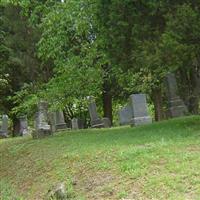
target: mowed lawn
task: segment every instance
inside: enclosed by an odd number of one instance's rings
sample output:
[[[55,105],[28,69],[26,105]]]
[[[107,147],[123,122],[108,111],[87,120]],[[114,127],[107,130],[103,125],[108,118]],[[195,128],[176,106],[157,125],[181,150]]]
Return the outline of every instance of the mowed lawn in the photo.
[[[0,174],[1,178],[0,183],[0,195],[2,200],[22,199],[29,200],[35,199],[40,200],[44,198],[50,188],[57,183],[66,182],[69,199],[84,200],[131,199],[140,200],[151,199],[200,200],[200,116],[176,119],[139,127],[119,127],[110,129],[73,131],[59,133],[51,137],[39,140],[32,140],[31,137],[8,139],[0,140]]]

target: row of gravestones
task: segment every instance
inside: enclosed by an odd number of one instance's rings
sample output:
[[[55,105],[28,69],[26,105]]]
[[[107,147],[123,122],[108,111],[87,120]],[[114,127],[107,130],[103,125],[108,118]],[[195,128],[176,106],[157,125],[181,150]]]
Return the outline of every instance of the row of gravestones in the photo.
[[[38,105],[38,112],[36,113],[35,120],[35,130],[32,134],[33,138],[40,138],[44,137],[48,135],[52,135],[55,132],[59,130],[64,130],[68,129],[67,125],[65,122],[64,115],[62,111],[50,112],[48,112],[48,103],[44,101],[40,101]]]
[[[67,126],[64,120],[64,116],[62,111],[52,112],[54,113],[48,113],[47,103],[45,102],[40,102],[38,105],[38,112],[36,113],[35,124],[35,128],[37,132],[36,136],[34,133],[36,132],[33,132],[33,137],[37,137],[37,134],[42,137],[42,134],[49,134],[54,132],[58,130],[63,130],[67,128]],[[19,123],[20,127],[19,131],[19,135],[22,136],[29,134],[30,132],[28,129],[28,123],[26,115],[21,117],[19,117]],[[9,119],[7,115],[2,115],[2,123],[0,127],[0,138],[4,138],[8,137],[8,125]],[[84,128],[84,124],[82,120],[75,118],[73,119],[72,120],[72,129],[80,129]],[[50,122],[50,125],[47,124]]]
[[[2,122],[0,130],[0,136],[1,138],[5,138],[8,137],[8,125],[9,119],[7,115],[2,115]],[[26,116],[22,116],[20,117],[19,118],[19,123],[20,127],[19,131],[19,135],[23,136],[28,134],[29,130],[28,132],[28,123],[27,118]]]
[[[8,136],[8,125],[9,119],[7,115],[2,115],[2,122],[0,130],[0,137],[2,137],[3,138]],[[19,123],[20,127],[19,134],[22,136],[28,134],[28,124],[26,116],[22,116],[20,117],[19,118]]]
[[[139,125],[152,123],[152,119],[148,114],[147,108],[146,95],[144,94],[132,94],[129,99],[129,100],[128,104],[124,106],[120,111],[119,109],[119,117],[120,125],[128,125],[135,126]],[[168,102],[168,116],[172,118],[176,117],[180,117],[186,115],[188,112],[187,108],[185,105],[183,101],[178,94],[178,88],[175,75],[176,74],[170,73],[166,76],[166,83]],[[110,120],[107,118],[103,118],[101,119],[98,115],[96,105],[94,99],[90,98],[89,109],[90,116],[91,120],[91,126],[94,128],[110,127],[111,125]]]
[[[138,125],[152,123],[152,119],[148,116],[147,109],[146,98],[145,94],[135,94],[130,96],[130,100],[128,104],[122,108],[119,112],[120,125],[129,125],[127,124],[134,125]],[[168,102],[168,117],[172,118],[176,117],[180,117],[185,115],[189,112],[183,101],[178,94],[178,88],[175,75],[176,74],[170,73],[166,76],[166,83]]]
[[[36,113],[35,128],[35,132],[33,132],[33,137],[36,138],[44,137],[46,135],[50,135],[58,130],[66,130],[67,126],[65,122],[63,112],[59,111],[50,113],[48,111],[48,104],[42,100],[38,105],[38,112]],[[120,125],[128,125],[135,126],[139,125],[152,123],[152,118],[148,115],[146,98],[146,94],[132,94],[129,99],[129,103],[125,106],[119,111],[119,115]],[[175,76],[174,74],[168,74],[166,79],[167,87],[167,93],[169,105],[169,117],[179,117],[184,115],[187,113],[187,109],[183,102],[180,98],[178,94],[178,89]],[[106,128],[111,127],[111,123],[109,118],[100,118],[97,112],[97,109],[95,101],[91,96],[89,100],[88,108],[91,120],[91,128]],[[0,136],[6,137],[8,133],[8,116],[3,114],[2,119],[2,126],[0,132]],[[28,125],[26,117],[20,117],[20,135],[26,135],[28,132]],[[83,120],[75,118],[71,120],[72,129],[80,129],[84,128]]]
[[[62,111],[53,112],[49,113],[48,110],[48,103],[44,101],[40,101],[38,105],[38,111],[36,114],[35,126],[35,130],[32,135],[33,135],[33,138],[40,138],[44,137],[48,135],[52,135],[54,132],[69,129],[66,124],[65,121],[64,116]],[[109,118],[102,118],[102,119],[98,116],[97,109],[95,101],[91,96],[89,99],[89,103],[88,108],[91,120],[91,127],[94,128],[103,128],[110,127],[111,125]],[[80,119],[74,117],[71,121],[71,128],[74,130],[79,129],[83,129],[84,127],[84,121]]]

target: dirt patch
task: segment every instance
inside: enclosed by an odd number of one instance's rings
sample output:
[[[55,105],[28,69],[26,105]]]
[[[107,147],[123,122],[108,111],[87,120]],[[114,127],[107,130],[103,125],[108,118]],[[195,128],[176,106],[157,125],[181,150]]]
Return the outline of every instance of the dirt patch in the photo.
[[[114,176],[112,173],[103,171],[93,172],[91,174],[91,171],[82,171],[81,173],[76,175],[76,185],[75,189],[78,191],[82,190],[81,191],[81,193],[85,194],[86,198],[91,200],[96,199],[96,200],[109,199],[116,199],[117,188],[116,185],[120,186],[120,177]]]
[[[186,150],[192,152],[200,152],[200,146],[198,145],[191,145],[187,147]]]
[[[103,199],[110,200],[125,199],[130,196],[130,197],[137,196],[137,198],[139,193],[140,195],[140,188],[135,180],[121,175],[116,173],[117,172],[105,171],[100,171],[94,172],[88,171],[83,171],[80,173],[75,175],[75,184],[74,188],[80,195],[80,193],[84,194],[85,198],[89,200],[105,200]],[[130,198],[128,199],[132,199],[134,198]]]

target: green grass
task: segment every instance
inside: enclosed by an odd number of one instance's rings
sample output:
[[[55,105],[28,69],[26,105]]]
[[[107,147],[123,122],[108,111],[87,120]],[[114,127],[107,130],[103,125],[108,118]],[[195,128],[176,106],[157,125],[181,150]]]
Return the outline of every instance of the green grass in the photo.
[[[134,128],[128,127],[119,127],[110,129],[92,130],[86,130],[71,132],[64,132],[51,137],[39,140],[32,140],[30,137],[0,140],[0,157],[1,159],[0,172],[1,179],[0,184],[0,195],[2,200],[12,199],[17,196],[19,200],[43,199],[49,188],[60,182],[65,182],[68,188],[68,193],[71,199],[82,200],[86,199],[93,200],[113,199],[114,200],[126,198],[129,199],[168,199],[181,200],[185,199],[200,200],[200,116],[176,119]]]

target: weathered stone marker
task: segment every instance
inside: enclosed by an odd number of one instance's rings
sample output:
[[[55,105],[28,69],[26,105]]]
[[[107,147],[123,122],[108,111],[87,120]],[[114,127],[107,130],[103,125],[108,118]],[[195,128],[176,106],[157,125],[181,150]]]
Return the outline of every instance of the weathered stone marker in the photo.
[[[109,118],[105,117],[101,119],[103,120],[102,121],[104,125],[104,128],[110,128],[111,126],[111,122]]]
[[[42,138],[46,136],[48,136],[52,134],[51,127],[48,123],[48,106],[47,102],[43,101],[41,101],[40,103],[39,101],[38,108],[38,112],[36,114],[35,128],[36,130],[33,135],[33,138]]]
[[[84,125],[83,120],[77,118],[73,118],[71,121],[72,128],[73,130],[82,129],[84,128]]]
[[[20,130],[20,135],[23,136],[28,134],[28,126],[27,117],[25,116],[21,116],[20,118],[19,116]]]
[[[103,120],[98,116],[96,104],[94,98],[90,97],[89,99],[89,103],[88,107],[91,120],[91,124],[92,128],[107,128],[109,124],[110,126],[111,124],[110,119],[108,118],[104,118]]]
[[[102,121],[99,117],[97,111],[95,100],[91,97],[89,99],[89,103],[88,107],[91,120],[91,124],[92,128],[103,128],[104,126],[104,125]]]
[[[71,121],[72,129],[75,130],[79,129],[78,120],[77,118],[73,118]]]
[[[67,128],[67,126],[65,122],[64,117],[63,111],[59,110],[60,111],[56,111],[55,115],[56,113],[56,130],[62,130]]]
[[[127,104],[127,105],[123,107],[123,108],[119,110],[119,117],[120,125],[130,125],[131,120],[132,116],[132,108],[130,104]]]
[[[51,128],[52,133],[56,132],[56,113],[55,112],[52,112],[48,113],[48,116]]]
[[[135,126],[139,125],[148,124],[152,123],[152,119],[148,114],[147,110],[146,95],[144,94],[132,94],[130,97],[130,99],[132,110],[131,126]]]
[[[8,116],[6,115],[2,115],[2,124],[0,132],[0,137],[4,137],[2,138],[7,137],[8,137]]]
[[[170,73],[166,76],[167,90],[167,95],[169,103],[169,113],[170,117],[180,117],[186,115],[188,111],[182,99],[179,97],[178,92],[178,88],[175,75],[176,74]]]

